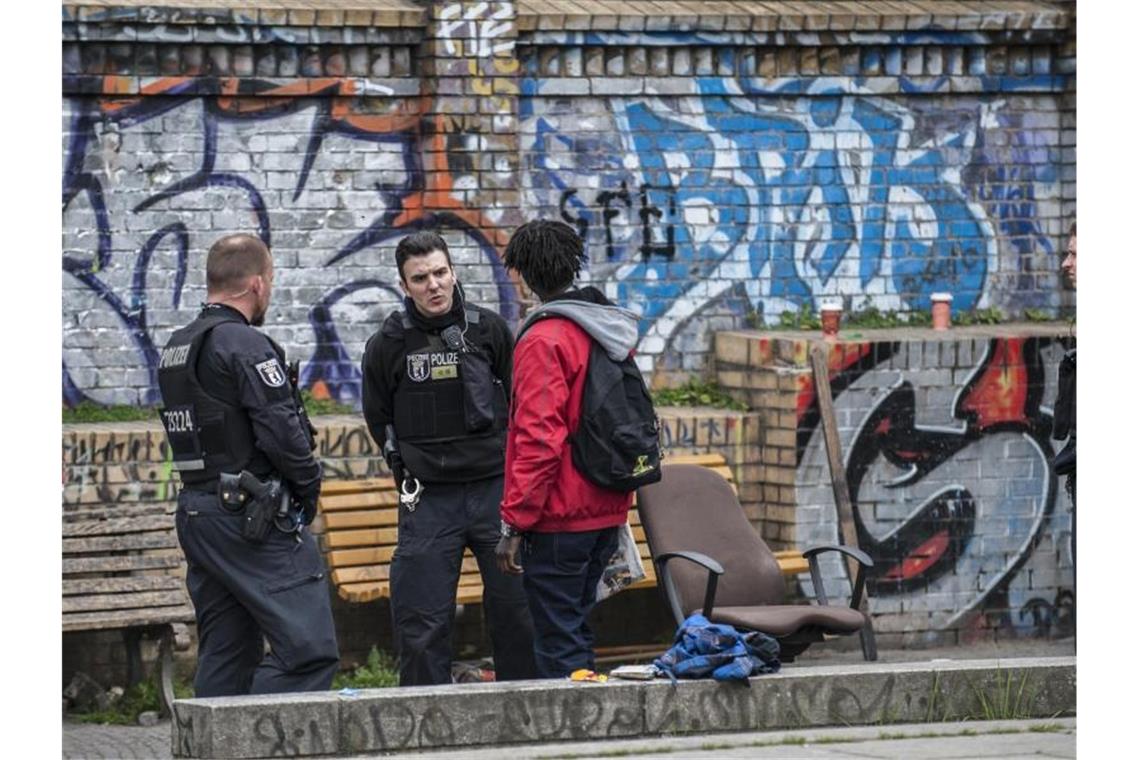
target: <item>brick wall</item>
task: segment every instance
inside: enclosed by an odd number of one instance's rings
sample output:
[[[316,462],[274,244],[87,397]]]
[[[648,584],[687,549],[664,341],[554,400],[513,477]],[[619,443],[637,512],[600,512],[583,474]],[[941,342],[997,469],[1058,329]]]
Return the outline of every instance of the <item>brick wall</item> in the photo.
[[[950,290],[956,310],[994,306],[1015,317],[1028,307],[1057,315],[1074,302],[1057,284],[1056,264],[1075,199],[1075,4],[1022,2],[668,3],[669,16],[646,4],[626,3],[276,1],[264,8],[220,0],[209,9],[68,2],[63,5],[63,401],[140,404],[156,402],[156,353],[173,329],[191,319],[204,295],[204,252],[216,237],[237,230],[255,231],[273,246],[278,275],[267,332],[302,362],[303,382],[317,394],[357,403],[362,345],[400,297],[391,251],[398,237],[422,226],[442,228],[469,294],[515,321],[527,298],[499,260],[513,226],[537,214],[566,219],[584,236],[590,258],[584,278],[641,315],[640,362],[662,384],[707,368],[713,332],[778,321],[780,313],[839,297],[851,309],[926,310],[931,292]]]
[[[1011,635],[1054,636],[1072,632],[1073,560],[1070,552],[1071,502],[1048,465],[1061,444],[1050,439],[1058,362],[1065,348],[1075,345],[1066,325],[1011,325],[1007,327],[959,328],[941,336],[929,330],[861,331],[828,347],[831,386],[848,487],[855,512],[860,545],[876,562],[869,589],[875,628],[885,645],[921,646]],[[803,333],[734,332],[717,334],[717,378],[759,407],[765,534],[789,538],[802,547],[839,541],[839,532],[810,362],[811,339]],[[829,594],[842,597],[848,588],[845,567],[832,557],[824,570]],[[805,593],[811,587],[806,575],[800,582]]]

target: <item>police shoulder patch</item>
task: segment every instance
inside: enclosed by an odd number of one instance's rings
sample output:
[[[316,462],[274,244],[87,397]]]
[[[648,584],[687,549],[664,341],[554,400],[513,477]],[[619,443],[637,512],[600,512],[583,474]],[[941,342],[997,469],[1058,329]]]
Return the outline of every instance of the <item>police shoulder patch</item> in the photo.
[[[286,379],[285,374],[276,358],[272,358],[254,365],[261,379],[268,386],[274,388],[284,386]]]

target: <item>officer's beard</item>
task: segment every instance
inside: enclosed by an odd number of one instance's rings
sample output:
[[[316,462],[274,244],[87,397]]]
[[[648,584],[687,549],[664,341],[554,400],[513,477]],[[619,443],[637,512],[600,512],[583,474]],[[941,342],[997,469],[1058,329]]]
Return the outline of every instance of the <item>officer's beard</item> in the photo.
[[[264,325],[266,314],[266,310],[262,310],[260,313],[253,315],[250,321],[251,326],[260,327]]]

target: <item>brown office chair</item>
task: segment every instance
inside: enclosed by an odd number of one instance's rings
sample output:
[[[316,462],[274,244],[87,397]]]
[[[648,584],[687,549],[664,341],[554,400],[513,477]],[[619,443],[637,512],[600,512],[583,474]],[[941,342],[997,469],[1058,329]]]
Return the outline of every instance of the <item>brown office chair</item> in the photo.
[[[730,485],[717,473],[696,465],[664,464],[660,482],[639,489],[637,503],[659,582],[678,625],[690,614],[699,610],[712,622],[729,624],[739,629],[762,631],[780,640],[782,661],[788,662],[826,634],[861,634],[865,660],[878,659],[871,622],[858,608],[863,593],[865,570],[874,564],[866,553],[849,546],[816,546],[805,551],[818,604],[784,604],[785,581],[774,555],[747,519]],[[828,605],[818,566],[818,554],[835,550],[855,558],[861,564],[853,585],[850,606]]]

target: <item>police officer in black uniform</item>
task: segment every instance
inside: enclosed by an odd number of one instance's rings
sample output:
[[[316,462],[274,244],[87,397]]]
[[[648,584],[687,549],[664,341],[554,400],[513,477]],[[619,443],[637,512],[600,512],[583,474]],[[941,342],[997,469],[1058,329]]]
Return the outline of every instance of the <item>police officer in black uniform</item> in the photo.
[[[207,255],[207,303],[193,323],[175,332],[160,356],[159,381],[164,406],[160,413],[182,483],[176,518],[177,535],[187,561],[187,585],[195,610],[199,643],[195,693],[199,697],[328,689],[338,668],[339,656],[323,564],[312,535],[304,528],[314,517],[322,473],[313,453],[314,437],[280,347],[254,327],[262,326],[269,303],[274,269],[269,250],[259,238],[239,233],[217,240]],[[245,472],[242,488],[220,485],[224,474],[238,476]],[[286,494],[273,490],[279,482]]]
[[[464,301],[444,239],[434,232],[422,231],[403,238],[396,247],[396,261],[405,298],[404,308],[393,311],[366,345],[363,361],[363,412],[372,437],[387,450],[389,462],[403,493],[398,526],[398,544],[391,563],[391,606],[401,685],[451,683],[452,633],[457,588],[464,548],[469,547],[477,560],[484,584],[483,608],[488,616],[497,680],[534,678],[533,628],[520,578],[499,572],[493,552],[500,535],[499,505],[503,489],[504,453],[513,339],[505,322],[497,313]]]

